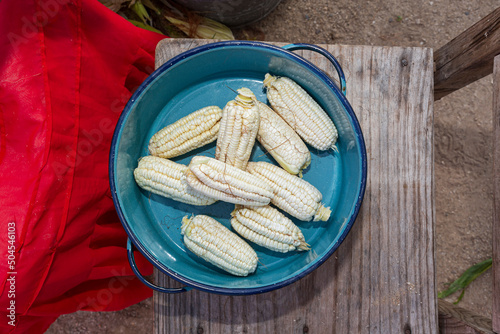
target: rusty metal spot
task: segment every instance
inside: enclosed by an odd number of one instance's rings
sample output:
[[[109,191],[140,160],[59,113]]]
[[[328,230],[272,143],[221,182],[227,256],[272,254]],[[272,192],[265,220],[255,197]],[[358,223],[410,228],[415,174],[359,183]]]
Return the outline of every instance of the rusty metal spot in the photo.
[[[309,329],[307,325],[304,325],[303,328],[303,333],[308,333],[309,331]]]
[[[198,327],[197,330],[197,334],[203,334],[204,333],[204,329],[202,327]]]

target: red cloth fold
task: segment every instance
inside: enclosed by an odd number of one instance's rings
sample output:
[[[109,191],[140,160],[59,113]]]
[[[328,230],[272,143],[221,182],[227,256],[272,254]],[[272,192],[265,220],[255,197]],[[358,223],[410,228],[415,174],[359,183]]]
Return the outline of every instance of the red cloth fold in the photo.
[[[121,309],[151,296],[152,292],[133,275],[126,256],[126,234],[116,215],[110,193],[108,175],[108,157],[113,131],[121,111],[134,90],[154,69],[154,47],[164,36],[135,27],[102,5],[96,0],[1,0],[0,5],[0,200],[0,333],[43,333],[59,315],[79,310],[108,311]],[[136,256],[139,268],[145,275],[152,274],[152,266],[142,256]]]

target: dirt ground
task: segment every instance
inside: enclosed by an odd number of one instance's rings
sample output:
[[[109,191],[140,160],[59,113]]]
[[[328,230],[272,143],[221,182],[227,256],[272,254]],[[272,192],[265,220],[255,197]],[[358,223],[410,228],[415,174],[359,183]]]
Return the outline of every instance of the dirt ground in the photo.
[[[437,284],[439,292],[468,267],[491,256],[492,184],[491,180],[492,158],[491,132],[492,126],[492,80],[489,76],[435,103],[435,150],[436,258]],[[233,31],[238,39],[253,38],[266,41],[298,42],[361,45],[415,46],[437,49],[495,9],[499,4],[495,0],[430,0],[418,1],[376,0],[372,1],[283,0],[271,14],[259,22]],[[150,299],[118,312],[98,313],[82,312],[61,316],[46,333],[150,333],[152,329],[152,300]],[[472,283],[459,305],[487,317],[491,317],[492,279],[490,271]],[[457,294],[446,299],[452,301],[456,300]]]

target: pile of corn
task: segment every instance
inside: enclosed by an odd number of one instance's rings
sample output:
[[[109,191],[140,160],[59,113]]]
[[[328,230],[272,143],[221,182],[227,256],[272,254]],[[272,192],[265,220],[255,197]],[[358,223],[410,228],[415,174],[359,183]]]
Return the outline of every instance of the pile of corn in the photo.
[[[212,204],[219,200],[236,204],[231,216],[231,226],[236,234],[209,216],[201,215],[183,219],[181,230],[186,248],[214,265],[234,275],[246,276],[256,270],[258,257],[254,250],[243,238],[275,252],[306,251],[310,249],[300,229],[278,209],[300,220],[328,221],[331,213],[330,209],[322,204],[322,193],[311,184],[301,178],[302,172],[312,161],[306,143],[319,150],[336,149],[337,131],[333,122],[307,92],[291,79],[265,74],[264,84],[271,107],[257,100],[252,91],[246,88],[239,88],[237,97],[227,103],[223,110],[216,106],[207,106],[163,128],[152,137],[149,143],[150,156],[143,157],[134,171],[135,182],[143,189],[181,202],[199,206]],[[203,146],[217,140],[215,158],[195,155],[188,166],[168,160]],[[259,142],[281,167],[270,163],[249,161],[255,141]]]

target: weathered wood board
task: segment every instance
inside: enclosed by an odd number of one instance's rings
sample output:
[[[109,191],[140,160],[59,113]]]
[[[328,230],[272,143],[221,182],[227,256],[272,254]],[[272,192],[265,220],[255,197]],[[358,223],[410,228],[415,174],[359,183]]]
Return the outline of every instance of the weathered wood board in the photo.
[[[474,313],[448,302],[444,300],[439,300],[438,303],[440,334],[476,334],[480,333],[487,334],[493,334],[492,325],[492,320],[483,316]]]
[[[435,86],[435,101],[444,96],[492,73],[493,69],[493,58],[500,53],[500,7],[479,21],[435,52],[435,74],[434,78]]]
[[[293,284],[273,292],[248,296],[223,296],[193,290],[177,295],[154,293],[155,333],[426,333],[438,333],[438,316],[435,281],[434,243],[433,104],[433,57],[431,49],[391,47],[320,45],[337,57],[344,69],[347,81],[347,96],[359,120],[364,133],[368,156],[368,182],[363,204],[357,220],[347,238],[334,255],[315,271]],[[157,46],[156,63],[157,67],[174,56],[188,49],[209,42],[200,40],[166,39]],[[298,52],[335,78],[334,69],[322,56],[308,52]],[[156,284],[169,287],[180,287],[178,282],[157,271],[155,275]]]

